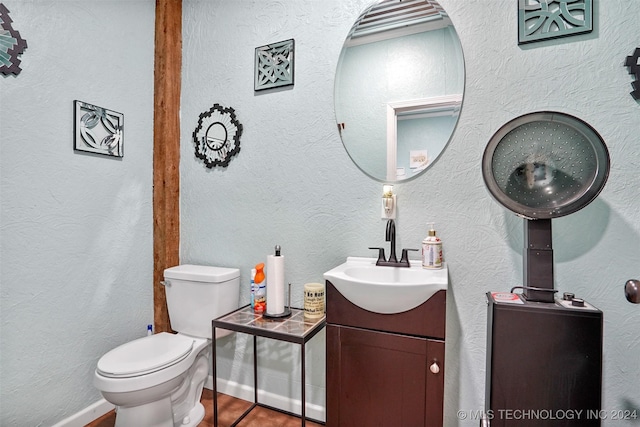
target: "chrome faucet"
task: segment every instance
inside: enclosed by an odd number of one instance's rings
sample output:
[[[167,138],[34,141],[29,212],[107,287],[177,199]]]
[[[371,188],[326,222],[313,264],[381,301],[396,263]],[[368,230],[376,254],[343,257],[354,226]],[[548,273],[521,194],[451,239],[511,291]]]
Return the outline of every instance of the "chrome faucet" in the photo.
[[[411,267],[408,258],[408,251],[417,251],[417,249],[402,249],[402,254],[400,262],[397,260],[396,253],[396,239],[395,222],[393,219],[389,219],[386,226],[385,241],[390,242],[390,249],[391,253],[388,259],[385,259],[385,253],[384,248],[378,247],[370,247],[369,249],[378,249],[378,258],[376,262],[377,266],[406,267]]]

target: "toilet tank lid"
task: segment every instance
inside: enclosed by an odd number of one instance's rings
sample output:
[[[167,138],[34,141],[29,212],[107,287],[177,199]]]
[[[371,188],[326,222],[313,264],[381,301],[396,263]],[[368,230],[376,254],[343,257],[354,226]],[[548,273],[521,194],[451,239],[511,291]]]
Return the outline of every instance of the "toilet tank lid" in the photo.
[[[164,269],[164,279],[177,279],[202,282],[209,282],[216,283],[228,281],[239,277],[240,273],[238,268],[232,268],[186,264]]]

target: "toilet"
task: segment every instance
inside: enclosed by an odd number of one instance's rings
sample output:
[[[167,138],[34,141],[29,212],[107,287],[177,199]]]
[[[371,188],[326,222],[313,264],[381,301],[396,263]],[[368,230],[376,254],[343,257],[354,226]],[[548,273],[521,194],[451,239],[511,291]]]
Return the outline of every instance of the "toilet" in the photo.
[[[239,307],[239,269],[192,265],[181,265],[164,270],[164,283],[168,310],[172,328],[177,334],[164,332],[134,340],[116,347],[100,358],[95,371],[94,384],[101,392],[105,399],[116,406],[116,427],[186,427],[197,426],[204,417],[204,408],[200,402],[203,387],[209,373],[209,358],[212,333],[211,321]],[[217,340],[231,332],[221,330],[216,335]]]

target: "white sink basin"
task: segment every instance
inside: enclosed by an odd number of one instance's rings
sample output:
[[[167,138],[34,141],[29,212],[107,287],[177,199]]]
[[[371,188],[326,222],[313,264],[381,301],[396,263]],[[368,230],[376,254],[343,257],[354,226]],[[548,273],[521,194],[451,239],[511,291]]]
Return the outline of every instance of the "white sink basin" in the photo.
[[[441,269],[435,270],[423,269],[419,261],[411,261],[411,268],[399,267],[375,266],[376,258],[348,257],[346,262],[325,273],[324,278],[332,283],[341,294],[351,302],[361,308],[375,313],[390,314],[404,312],[419,306],[440,290],[446,290],[448,286],[448,271],[446,265]]]

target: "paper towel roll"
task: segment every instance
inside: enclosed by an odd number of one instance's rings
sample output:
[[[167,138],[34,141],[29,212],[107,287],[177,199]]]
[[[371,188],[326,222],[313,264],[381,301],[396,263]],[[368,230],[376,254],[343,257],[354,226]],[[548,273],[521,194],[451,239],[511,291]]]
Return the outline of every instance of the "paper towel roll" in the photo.
[[[285,310],[285,298],[284,275],[284,256],[267,255],[267,265],[266,278],[267,282],[266,289],[267,294],[266,297],[267,302],[266,307],[267,314],[273,315],[282,314]]]

